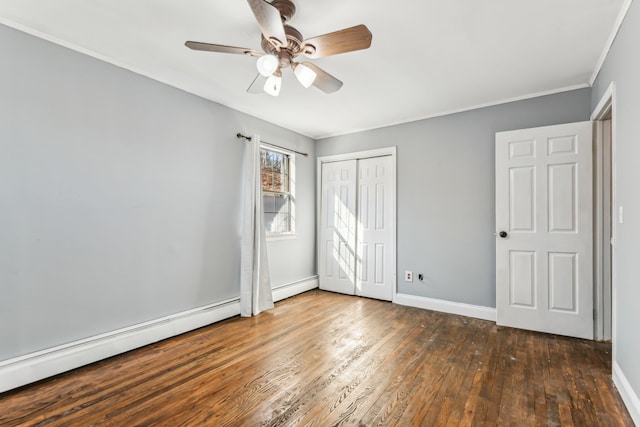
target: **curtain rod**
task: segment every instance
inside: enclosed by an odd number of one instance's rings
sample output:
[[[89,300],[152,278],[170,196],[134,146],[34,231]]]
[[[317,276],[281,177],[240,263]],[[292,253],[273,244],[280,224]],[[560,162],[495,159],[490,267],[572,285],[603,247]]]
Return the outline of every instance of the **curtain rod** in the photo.
[[[290,148],[283,147],[278,145],[272,144],[266,141],[260,141],[263,142],[269,145],[289,151],[299,154],[305,157],[308,157],[308,153],[301,152],[289,149]],[[239,133],[235,136],[239,139],[245,139],[251,142],[252,138],[253,137],[242,135],[244,134]]]

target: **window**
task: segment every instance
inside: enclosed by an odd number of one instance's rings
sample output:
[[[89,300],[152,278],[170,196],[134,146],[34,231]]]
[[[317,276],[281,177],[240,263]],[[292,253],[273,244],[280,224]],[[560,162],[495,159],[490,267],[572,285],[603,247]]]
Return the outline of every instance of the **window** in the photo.
[[[261,147],[261,174],[263,197],[263,204],[265,219],[265,226],[268,236],[294,234],[294,181],[293,177],[295,169],[294,157],[285,152],[275,150],[270,147]]]

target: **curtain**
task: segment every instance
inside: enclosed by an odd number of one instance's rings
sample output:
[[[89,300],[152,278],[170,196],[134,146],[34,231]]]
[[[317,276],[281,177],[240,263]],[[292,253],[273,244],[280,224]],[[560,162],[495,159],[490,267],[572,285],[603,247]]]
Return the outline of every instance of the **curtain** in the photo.
[[[259,136],[255,135],[252,139],[248,141],[245,148],[243,186],[243,207],[241,253],[241,291],[240,296],[241,316],[249,317],[274,307],[268,265],[263,207],[260,153],[260,141]]]

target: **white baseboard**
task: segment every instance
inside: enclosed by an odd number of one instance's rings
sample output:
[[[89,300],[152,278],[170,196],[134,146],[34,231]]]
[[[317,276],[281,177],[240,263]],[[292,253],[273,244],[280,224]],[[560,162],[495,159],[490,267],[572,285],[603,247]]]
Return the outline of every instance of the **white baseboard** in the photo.
[[[0,393],[33,382],[140,347],[196,329],[239,314],[240,306],[238,299],[235,299],[190,310],[73,342],[10,359],[0,362]]]
[[[393,302],[402,305],[442,312],[476,318],[495,322],[497,318],[496,309],[494,308],[454,302],[406,294],[399,293],[395,295]]]
[[[202,327],[240,314],[239,299],[232,299],[179,313],[106,333],[10,359],[0,362],[0,393],[18,387],[128,351]],[[275,302],[318,287],[318,277],[314,276],[303,280],[279,286],[272,290]]]
[[[635,424],[640,426],[640,399],[631,386],[619,365],[614,360],[613,365],[612,374],[613,380]]]
[[[319,287],[318,275],[305,279],[287,284],[281,285],[277,287],[272,290],[274,302],[280,301],[290,297]]]

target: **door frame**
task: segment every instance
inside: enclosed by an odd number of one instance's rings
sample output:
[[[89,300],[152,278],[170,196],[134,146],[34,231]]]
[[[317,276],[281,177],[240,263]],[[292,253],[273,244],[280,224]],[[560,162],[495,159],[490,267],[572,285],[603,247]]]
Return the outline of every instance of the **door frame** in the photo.
[[[607,215],[611,216],[611,233],[612,237],[611,254],[611,324],[612,356],[615,361],[616,349],[616,243],[618,218],[615,213],[617,204],[616,191],[616,126],[617,122],[616,113],[616,91],[615,82],[611,82],[591,114],[594,132],[594,157],[595,161],[594,200],[595,219],[597,219],[594,236],[594,340],[604,340],[607,336],[604,314],[604,303],[603,299],[605,282],[602,276],[604,261],[602,247],[604,238],[601,224]],[[602,194],[603,190],[602,163],[603,142],[602,133],[603,122],[610,113],[611,119],[611,211],[607,214],[604,212]]]
[[[392,291],[392,302],[396,302],[397,286],[397,225],[396,221],[397,215],[397,146],[392,146],[383,148],[318,157],[316,171],[316,258],[318,261],[321,248],[320,236],[321,234],[321,225],[322,175],[322,164],[350,160],[358,160],[378,157],[391,156],[391,192],[389,201],[392,203],[390,223],[391,221],[392,243],[391,247]],[[358,194],[356,185],[356,196]]]

